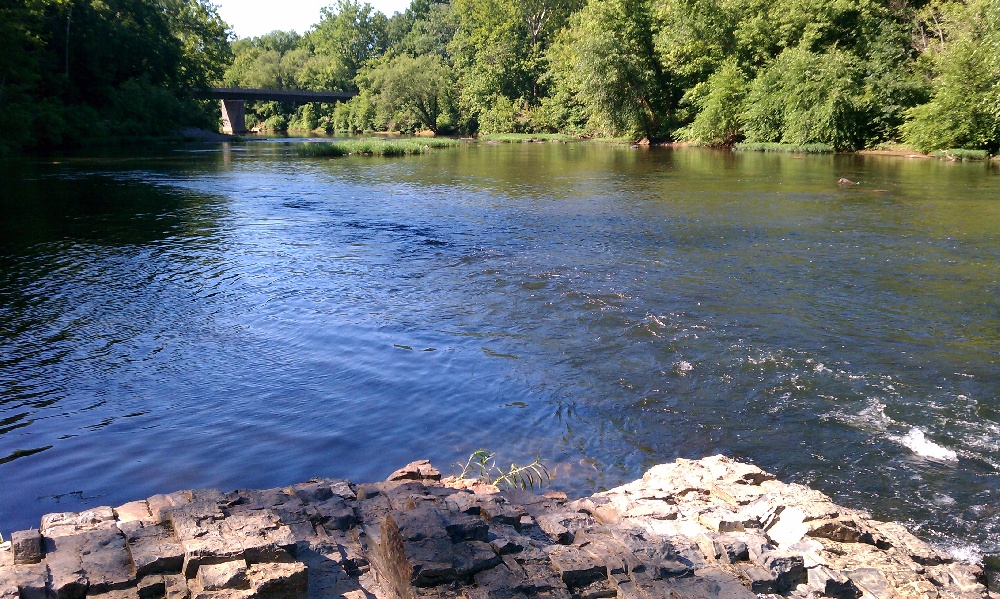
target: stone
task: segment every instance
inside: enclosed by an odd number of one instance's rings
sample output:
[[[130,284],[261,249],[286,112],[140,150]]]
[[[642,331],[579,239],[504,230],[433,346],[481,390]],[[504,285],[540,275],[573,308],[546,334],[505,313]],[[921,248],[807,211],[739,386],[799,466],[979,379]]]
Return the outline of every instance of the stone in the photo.
[[[198,538],[185,540],[180,543],[184,553],[181,573],[187,578],[193,578],[196,574],[199,567],[203,564],[219,563],[242,558],[244,554],[242,546],[234,539],[225,537],[218,533],[210,533]]]
[[[810,531],[810,527],[804,523],[805,515],[802,510],[797,507],[791,507],[781,511],[771,525],[765,529],[765,533],[771,542],[783,550],[797,543]]]
[[[513,526],[519,529],[523,517],[526,516],[526,512],[522,509],[511,503],[505,498],[499,495],[489,495],[483,496],[479,495],[476,504],[479,509],[479,514],[482,518],[491,523]]]
[[[76,534],[76,533],[113,528],[116,522],[114,510],[110,507],[103,506],[80,512],[71,512],[47,514],[42,518],[40,531],[43,536],[49,538]]]
[[[420,480],[428,480],[437,481],[441,480],[441,472],[434,468],[428,460],[420,460],[411,463],[393,472],[387,479],[387,481]]]
[[[315,479],[280,489],[234,491],[225,495],[213,489],[181,491],[119,506],[43,517],[38,563],[15,565],[15,559],[30,561],[25,534],[0,547],[0,599],[303,599],[312,598],[401,599],[593,599],[616,596],[622,599],[748,599],[758,593],[764,597],[855,599],[983,599],[989,574],[978,567],[955,562],[893,523],[879,523],[863,512],[836,506],[823,494],[800,485],[784,484],[757,468],[717,456],[697,460],[680,460],[651,468],[641,480],[570,502],[563,493],[500,492],[432,480],[427,469],[411,468],[413,478],[355,486],[346,481]]]
[[[254,598],[259,599],[306,599],[309,595],[309,570],[302,562],[293,562],[291,563],[280,563],[258,564],[250,566],[249,574]]]
[[[114,509],[116,520],[120,523],[125,522],[138,521],[146,523],[153,523],[153,518],[149,508],[149,504],[145,499],[124,504]]]
[[[8,593],[11,586],[15,588],[20,599],[50,599],[49,589],[55,589],[48,585],[48,572],[45,564],[33,564],[29,565],[12,566],[10,580],[4,586]]]
[[[42,537],[38,530],[31,529],[31,530],[18,531],[11,534],[11,545],[14,565],[23,565],[36,564],[42,561],[43,554]]]
[[[754,565],[740,566],[741,577],[746,585],[752,592],[761,594],[768,593],[776,592],[776,576],[767,569]]]
[[[187,599],[188,595],[187,583],[186,578],[180,575],[163,575],[164,589],[164,599]]]
[[[574,547],[556,545],[549,547],[548,556],[551,561],[553,569],[558,572],[564,584],[571,589],[586,586],[597,580],[606,579],[608,574],[607,567],[592,555]]]
[[[157,599],[165,597],[166,591],[166,586],[164,576],[159,574],[154,574],[138,580],[136,587],[137,593],[140,599]]]
[[[291,562],[296,542],[290,530],[273,511],[264,509],[231,514],[218,524],[223,536],[242,547],[244,559],[249,563],[274,562]]]
[[[466,578],[476,573],[493,567],[502,563],[502,559],[492,548],[489,544],[479,541],[473,540],[456,544],[452,548],[453,561],[457,577]]]
[[[89,584],[82,562],[82,552],[86,539],[81,535],[64,534],[56,537],[44,537],[44,543],[46,556],[45,563],[48,569],[50,591],[55,594],[58,599],[82,599],[86,594]]]
[[[184,552],[180,544],[175,541],[171,533],[161,524],[144,523],[141,519],[122,522],[117,525],[124,535],[132,562],[133,573],[136,578],[140,578],[153,574],[175,574],[181,572],[184,558]]]
[[[757,599],[756,595],[752,590],[748,589],[737,579],[723,570],[711,569],[700,572],[694,577],[672,579],[663,583],[677,599]]]
[[[243,560],[234,560],[215,564],[201,564],[197,571],[196,581],[204,591],[217,591],[227,589],[250,589],[250,580],[247,573],[247,563]]]
[[[878,599],[888,599],[897,596],[885,575],[881,572],[873,568],[860,568],[843,572],[860,590]]]
[[[800,555],[772,552],[765,555],[764,566],[776,577],[775,587],[777,592],[783,593],[793,589],[798,585],[807,583],[808,579],[803,559]]]
[[[716,538],[713,542],[717,559],[723,560],[727,563],[733,564],[750,560],[748,546],[743,540],[726,535]]]
[[[822,566],[808,569],[808,585],[826,597],[837,599],[857,599],[864,594],[852,580],[843,574]]]
[[[81,547],[80,563],[89,583],[88,593],[102,593],[123,590],[133,586],[135,581],[132,571],[131,561],[126,548],[125,536],[115,527],[114,529],[93,531],[83,535],[84,542]]]
[[[567,545],[573,542],[573,535],[569,528],[563,524],[563,518],[559,515],[545,515],[537,519],[538,525],[547,535],[557,543]]]

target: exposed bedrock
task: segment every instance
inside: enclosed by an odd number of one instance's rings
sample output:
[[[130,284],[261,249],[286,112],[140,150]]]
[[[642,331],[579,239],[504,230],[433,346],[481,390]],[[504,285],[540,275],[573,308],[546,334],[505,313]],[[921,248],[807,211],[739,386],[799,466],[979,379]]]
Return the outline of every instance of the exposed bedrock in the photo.
[[[695,461],[681,460],[652,468],[640,480],[572,502],[562,493],[503,492],[475,481],[444,478],[426,461],[411,463],[381,483],[355,484],[345,480],[317,479],[279,489],[222,492],[215,490],[180,491],[118,506],[43,516],[39,530],[19,531],[0,550],[0,599],[295,599],[342,598],[594,599],[607,596],[625,599],[752,599],[756,597],[907,598],[992,598],[980,567],[959,563],[911,535],[901,525],[873,520],[864,512],[839,507],[823,494],[799,485],[783,483],[756,467],[716,456]]]

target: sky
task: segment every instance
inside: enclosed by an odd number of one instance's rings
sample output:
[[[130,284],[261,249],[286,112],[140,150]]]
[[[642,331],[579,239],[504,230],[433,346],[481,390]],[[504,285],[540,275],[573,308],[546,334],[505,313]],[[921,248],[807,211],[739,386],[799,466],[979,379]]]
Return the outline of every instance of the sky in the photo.
[[[294,30],[302,34],[320,20],[320,8],[332,4],[334,0],[284,0],[277,2],[270,0],[216,0],[212,2],[219,7],[219,14],[233,29],[236,35],[241,38],[258,36],[276,30]],[[409,4],[409,0],[367,0],[373,7],[389,16],[396,12],[403,12]]]

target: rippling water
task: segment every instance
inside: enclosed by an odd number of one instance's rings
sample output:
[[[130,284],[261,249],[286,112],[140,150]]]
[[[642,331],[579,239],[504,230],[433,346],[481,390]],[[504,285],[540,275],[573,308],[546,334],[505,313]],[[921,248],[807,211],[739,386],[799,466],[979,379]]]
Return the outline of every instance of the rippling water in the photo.
[[[0,239],[0,531],[35,526],[41,513],[118,503],[183,487],[273,487],[322,475],[375,481],[409,460],[427,457],[444,468],[484,446],[509,461],[530,461],[537,454],[553,468],[557,488],[585,492],[633,479],[653,463],[723,452],[830,493],[840,502],[906,523],[923,538],[970,556],[1000,548],[1000,167],[858,156],[799,157],[576,144],[470,145],[409,159],[299,160],[286,143],[253,144],[2,165]],[[862,184],[838,187],[839,176]]]

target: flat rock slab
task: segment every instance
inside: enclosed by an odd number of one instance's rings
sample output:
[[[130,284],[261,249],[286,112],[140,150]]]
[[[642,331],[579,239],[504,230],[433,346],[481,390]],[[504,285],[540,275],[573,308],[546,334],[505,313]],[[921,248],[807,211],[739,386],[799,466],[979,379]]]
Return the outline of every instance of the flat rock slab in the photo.
[[[754,466],[717,456],[654,466],[640,480],[572,502],[562,493],[501,492],[490,484],[444,477],[427,461],[414,462],[393,473],[386,482],[356,485],[340,479],[315,479],[280,489],[222,492],[212,489],[180,491],[110,507],[43,516],[39,529],[13,533],[11,542],[0,545],[0,599],[354,599],[388,598],[521,599],[703,599],[752,599],[756,597],[907,598],[989,598],[980,567],[955,562],[896,524],[873,521],[865,513],[841,507],[817,491],[783,482]]]

